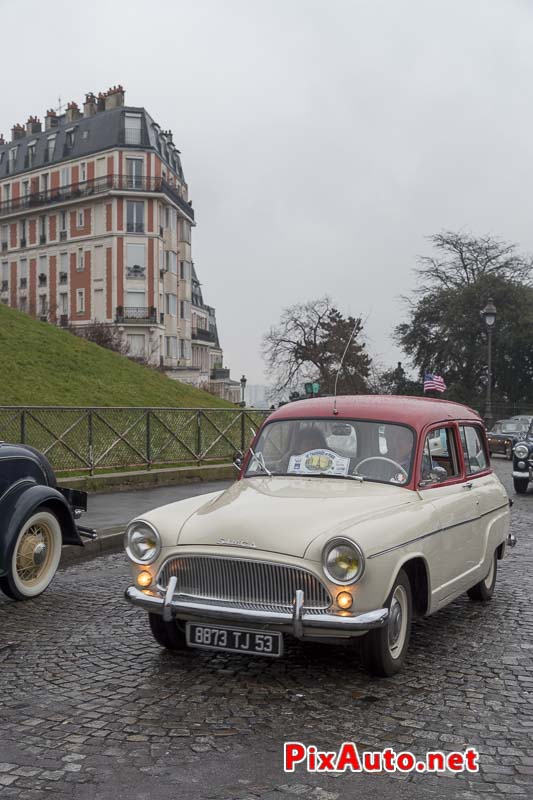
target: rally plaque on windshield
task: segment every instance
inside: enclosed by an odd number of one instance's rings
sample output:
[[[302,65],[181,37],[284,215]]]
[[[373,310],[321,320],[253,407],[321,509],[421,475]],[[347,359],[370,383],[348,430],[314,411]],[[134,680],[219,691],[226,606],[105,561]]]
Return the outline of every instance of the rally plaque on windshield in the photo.
[[[314,449],[299,455],[295,455],[290,457],[288,469],[288,473],[306,475],[320,474],[340,476],[347,476],[349,469],[350,459],[338,455],[330,450],[320,449]]]

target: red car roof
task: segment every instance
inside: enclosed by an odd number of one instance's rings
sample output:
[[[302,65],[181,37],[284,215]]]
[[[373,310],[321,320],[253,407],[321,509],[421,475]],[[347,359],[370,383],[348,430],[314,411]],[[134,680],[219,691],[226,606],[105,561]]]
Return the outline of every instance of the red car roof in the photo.
[[[480,423],[481,417],[477,412],[465,405],[445,400],[422,397],[387,395],[362,395],[358,396],[338,396],[336,405],[338,413],[336,418],[333,414],[334,401],[332,397],[317,398],[293,402],[285,405],[275,411],[269,416],[268,421],[299,418],[309,418],[323,417],[340,419],[345,418],[354,418],[404,423],[420,430],[429,424],[452,419],[472,420]]]

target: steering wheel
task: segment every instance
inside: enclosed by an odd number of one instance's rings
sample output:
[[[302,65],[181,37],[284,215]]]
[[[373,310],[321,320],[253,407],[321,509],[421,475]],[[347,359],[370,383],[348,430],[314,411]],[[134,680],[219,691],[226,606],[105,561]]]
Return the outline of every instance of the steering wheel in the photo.
[[[353,471],[353,475],[359,474],[358,469],[364,464],[370,461],[374,461],[385,462],[392,465],[400,471],[400,473],[404,475],[405,479],[407,479],[408,475],[407,471],[397,462],[390,458],[382,456],[374,456],[372,457],[368,457],[359,462],[355,467]]]

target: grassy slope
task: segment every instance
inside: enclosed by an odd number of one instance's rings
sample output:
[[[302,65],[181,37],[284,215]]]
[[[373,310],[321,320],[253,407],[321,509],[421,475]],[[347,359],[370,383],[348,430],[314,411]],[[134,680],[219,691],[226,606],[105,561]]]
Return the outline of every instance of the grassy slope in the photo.
[[[160,373],[137,364],[122,356],[88,342],[52,325],[34,320],[24,313],[0,305],[0,405],[158,406],[181,407],[227,407],[232,405],[192,387],[172,380]]]

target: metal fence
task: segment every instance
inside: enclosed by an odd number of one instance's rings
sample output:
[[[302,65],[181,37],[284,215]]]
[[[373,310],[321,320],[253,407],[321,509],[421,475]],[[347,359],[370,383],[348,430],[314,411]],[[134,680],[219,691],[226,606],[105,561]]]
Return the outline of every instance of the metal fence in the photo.
[[[253,432],[271,412],[251,409],[195,409],[112,407],[0,407],[0,440],[31,445],[45,454],[57,471],[94,472],[95,470],[137,467],[150,468],[154,466],[206,463],[231,459],[236,450],[245,450],[252,439]]]

